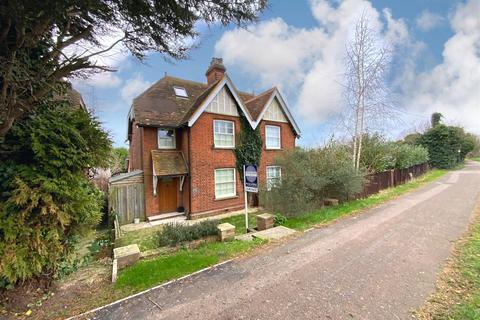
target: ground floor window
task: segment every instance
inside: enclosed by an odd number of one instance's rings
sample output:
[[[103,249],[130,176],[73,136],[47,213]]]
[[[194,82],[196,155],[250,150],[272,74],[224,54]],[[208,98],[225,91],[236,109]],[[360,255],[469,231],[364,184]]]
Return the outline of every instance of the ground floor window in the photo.
[[[226,168],[222,169],[215,169],[215,198],[222,198],[231,197],[236,195],[236,187],[235,168]]]
[[[269,190],[274,186],[279,184],[281,180],[281,167],[279,166],[267,166],[266,168],[267,186],[267,190]]]

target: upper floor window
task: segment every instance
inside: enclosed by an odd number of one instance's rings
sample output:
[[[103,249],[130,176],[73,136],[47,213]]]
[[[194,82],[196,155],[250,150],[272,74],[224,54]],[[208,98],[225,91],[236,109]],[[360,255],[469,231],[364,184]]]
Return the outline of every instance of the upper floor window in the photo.
[[[266,169],[267,186],[267,190],[271,190],[271,188],[277,185],[281,182],[281,167],[279,166],[267,166]]]
[[[266,125],[265,128],[265,144],[267,149],[280,149],[281,147],[281,141],[280,126]]]
[[[158,129],[158,148],[161,149],[175,149],[176,147],[175,130],[173,129]]]
[[[214,146],[218,148],[235,148],[234,126],[234,122],[232,121],[218,120],[214,120]]]

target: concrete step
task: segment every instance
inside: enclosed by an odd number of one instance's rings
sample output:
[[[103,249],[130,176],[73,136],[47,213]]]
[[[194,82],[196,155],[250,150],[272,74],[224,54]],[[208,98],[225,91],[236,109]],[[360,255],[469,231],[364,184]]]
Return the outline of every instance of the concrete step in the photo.
[[[184,212],[173,212],[169,213],[166,213],[153,216],[151,216],[147,218],[149,222],[153,222],[155,221],[169,219],[182,216],[185,216]]]

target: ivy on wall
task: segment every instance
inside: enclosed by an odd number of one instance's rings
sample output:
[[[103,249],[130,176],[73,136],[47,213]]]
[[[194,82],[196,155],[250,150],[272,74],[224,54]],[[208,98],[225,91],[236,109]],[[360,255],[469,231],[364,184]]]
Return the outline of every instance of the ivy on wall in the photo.
[[[238,136],[237,140],[238,142],[235,150],[236,162],[236,166],[242,180],[243,182],[243,164],[259,164],[261,156],[262,150],[262,141],[260,131],[260,125],[254,130],[250,125],[246,117],[241,110],[239,110],[241,126],[241,130]]]

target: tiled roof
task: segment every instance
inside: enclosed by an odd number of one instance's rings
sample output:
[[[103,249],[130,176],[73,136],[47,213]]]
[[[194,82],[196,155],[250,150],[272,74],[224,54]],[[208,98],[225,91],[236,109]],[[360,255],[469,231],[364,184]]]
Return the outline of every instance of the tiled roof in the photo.
[[[274,92],[276,88],[272,88],[244,102],[251,115],[254,121],[255,120],[256,121],[263,110],[266,104]]]
[[[201,96],[208,87],[207,84],[200,83],[168,76],[166,76],[154,84],[139,96],[133,100],[133,115],[137,123],[141,125],[154,126],[176,127],[181,125],[184,118],[191,109],[197,98]],[[184,87],[188,95],[188,98],[176,97],[173,87]]]
[[[214,89],[221,79],[210,85],[169,76],[165,76],[132,101],[132,116],[139,125],[161,127],[177,127],[185,124],[202,103]],[[271,90],[257,96],[244,92],[238,91],[236,92],[243,102],[252,101],[246,107],[255,120],[260,113],[262,108],[261,103],[268,101],[269,95],[264,102],[264,95]],[[180,87],[185,88],[189,98],[177,97],[172,87]]]
[[[153,174],[156,176],[174,176],[183,175],[188,173],[188,169],[182,151],[158,150],[152,150],[151,153],[152,157],[153,169]]]

